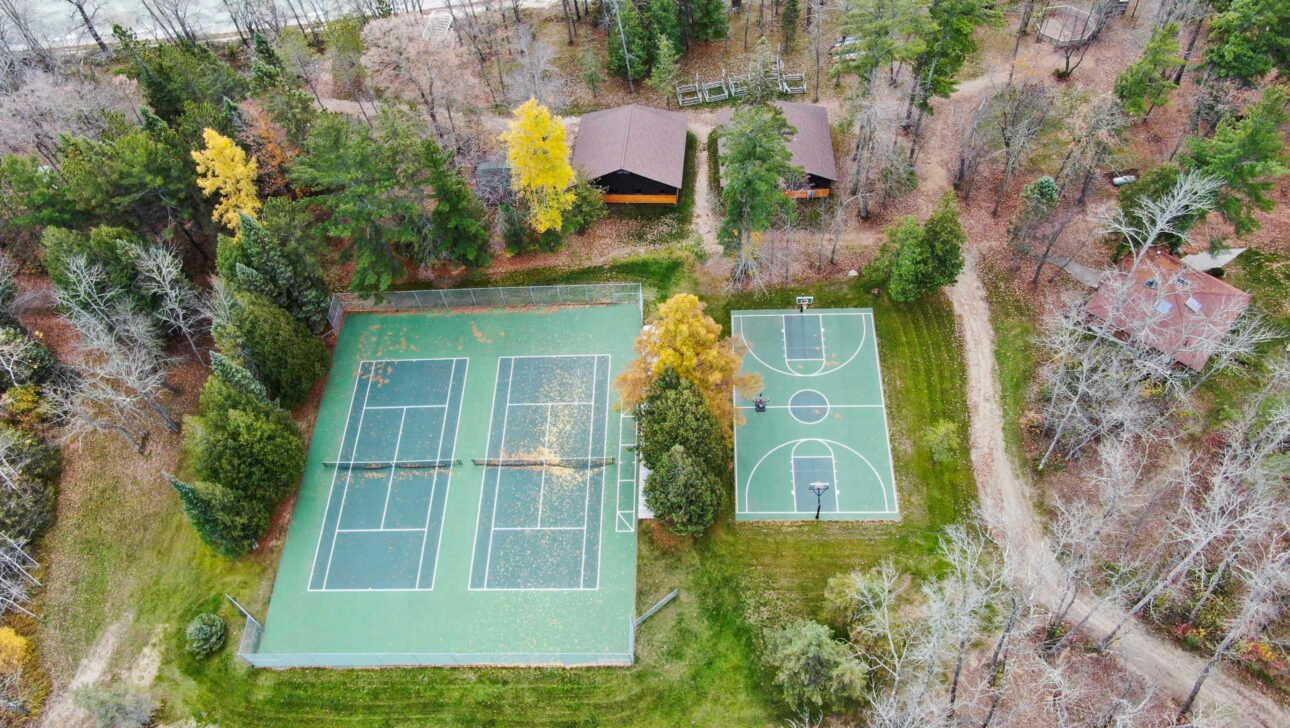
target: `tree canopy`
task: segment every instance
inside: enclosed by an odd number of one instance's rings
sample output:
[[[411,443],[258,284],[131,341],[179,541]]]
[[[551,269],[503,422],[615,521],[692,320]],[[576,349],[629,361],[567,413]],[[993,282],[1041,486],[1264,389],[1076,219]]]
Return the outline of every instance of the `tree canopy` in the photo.
[[[509,129],[501,136],[507,147],[507,156],[512,172],[512,188],[528,208],[528,221],[533,230],[539,233],[562,228],[562,216],[573,204],[574,196],[568,189],[575,179],[575,173],[570,162],[570,152],[563,121],[535,99],[531,99],[514,110]]]

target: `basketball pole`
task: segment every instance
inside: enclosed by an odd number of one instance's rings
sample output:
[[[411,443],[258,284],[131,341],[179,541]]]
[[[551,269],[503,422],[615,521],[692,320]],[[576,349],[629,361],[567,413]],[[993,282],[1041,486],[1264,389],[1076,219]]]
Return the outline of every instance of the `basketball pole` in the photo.
[[[815,516],[815,520],[820,520],[821,509],[822,505],[822,495],[828,490],[829,485],[823,482],[813,482],[808,487],[817,497],[817,508]]]

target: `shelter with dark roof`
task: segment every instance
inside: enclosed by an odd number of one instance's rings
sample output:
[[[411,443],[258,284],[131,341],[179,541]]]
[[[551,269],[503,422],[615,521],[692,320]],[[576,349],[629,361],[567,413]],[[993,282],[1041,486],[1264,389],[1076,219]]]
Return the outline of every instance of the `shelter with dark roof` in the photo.
[[[633,203],[676,204],[683,183],[686,149],[687,123],[684,114],[634,104],[585,114],[581,119],[571,161],[590,181],[606,190],[605,201],[609,203]]]
[[[1131,259],[1124,264],[1128,276],[1103,283],[1088,301],[1086,308],[1091,317],[1108,323],[1124,337],[1143,344],[1170,357],[1177,363],[1197,371],[1205,367],[1217,343],[1225,337],[1249,305],[1250,295],[1213,276],[1190,267],[1178,258],[1159,248],[1152,248],[1136,262]]]
[[[795,198],[813,198],[828,197],[833,183],[837,181],[838,175],[831,131],[826,108],[822,106],[783,101],[775,101],[788,122],[797,131],[787,144],[792,157],[791,162],[805,171],[805,180],[787,183],[786,195]],[[717,125],[727,125],[733,117],[733,110],[725,109],[716,114]]]

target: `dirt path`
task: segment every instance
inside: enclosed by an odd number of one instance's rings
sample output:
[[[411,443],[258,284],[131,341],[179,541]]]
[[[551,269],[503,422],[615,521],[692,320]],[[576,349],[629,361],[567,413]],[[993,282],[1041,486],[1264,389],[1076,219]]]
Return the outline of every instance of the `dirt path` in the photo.
[[[707,147],[707,141],[713,128],[712,124],[700,118],[691,117],[688,129],[698,138],[698,148],[696,154],[695,178],[692,182],[695,186],[695,199],[693,223],[695,230],[702,239],[704,250],[712,257],[720,256],[722,252],[718,234],[719,227],[708,182],[709,176],[709,155]]]
[[[127,614],[107,628],[80,663],[71,681],[63,688],[54,692],[41,713],[40,725],[50,728],[66,728],[73,726],[89,725],[89,717],[74,704],[72,697],[76,689],[99,682],[105,677],[114,652],[131,625],[133,617]]]
[[[967,392],[970,409],[972,458],[983,508],[998,544],[1021,562],[1037,600],[1051,608],[1057,602],[1060,589],[1055,577],[1055,561],[1033,508],[1030,485],[1017,474],[1008,457],[1003,432],[1004,422],[995,370],[993,331],[985,293],[977,271],[975,255],[969,252],[966,265],[956,284],[946,290],[962,325],[967,372]],[[1188,693],[1203,666],[1203,661],[1148,632],[1133,621],[1122,632],[1115,651],[1126,666],[1143,675],[1151,684],[1180,699]],[[1230,716],[1233,725],[1258,726],[1290,725],[1290,712],[1271,698],[1219,670],[1210,675],[1197,701],[1201,709]],[[1097,640],[1109,632],[1124,613],[1117,608],[1103,607],[1085,626],[1084,633]],[[1082,595],[1070,613],[1081,616],[1087,612],[1088,598]]]

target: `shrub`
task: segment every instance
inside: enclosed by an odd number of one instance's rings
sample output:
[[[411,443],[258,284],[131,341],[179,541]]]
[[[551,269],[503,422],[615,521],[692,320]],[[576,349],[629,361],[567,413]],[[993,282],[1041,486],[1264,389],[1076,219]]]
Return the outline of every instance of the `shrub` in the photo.
[[[8,676],[21,671],[30,653],[30,645],[28,640],[16,632],[11,626],[0,627],[0,676]]]
[[[924,444],[930,449],[934,463],[942,464],[951,461],[959,451],[959,434],[957,424],[949,420],[941,419],[924,429],[923,436]]]
[[[728,469],[729,455],[719,421],[708,407],[701,393],[693,383],[680,377],[673,368],[668,368],[659,375],[639,410],[641,437],[639,450],[643,463],[653,471],[663,467],[673,447],[679,445],[698,462],[705,464],[712,473],[719,476]]]
[[[10,388],[0,395],[0,422],[24,431],[33,432],[39,430],[47,422],[50,412],[49,405],[42,396],[40,388],[35,385],[24,385]]]
[[[87,713],[97,728],[142,728],[150,723],[158,707],[156,701],[147,695],[127,688],[86,685],[76,689],[72,696],[75,704]]]
[[[194,427],[193,469],[200,479],[223,485],[247,499],[271,506],[292,489],[303,473],[304,457],[303,445],[298,431],[275,418],[268,418],[242,410],[232,410],[224,414],[216,427],[209,420]]]
[[[227,635],[227,626],[224,620],[215,613],[202,613],[193,619],[188,625],[185,632],[187,652],[199,658],[209,657],[223,648]]]
[[[574,195],[573,206],[564,214],[563,231],[568,234],[580,234],[602,219],[609,213],[603,197],[604,191],[587,180],[579,179],[570,190]]]
[[[765,658],[774,674],[774,681],[780,688],[783,701],[793,709],[801,712],[837,710],[859,699],[866,683],[865,670],[846,645],[834,639],[828,627],[813,621],[803,620],[771,633]]]
[[[237,351],[223,351],[233,359],[243,353],[272,395],[279,399],[285,408],[292,409],[304,403],[316,382],[326,373],[327,355],[324,343],[286,311],[263,296],[246,291],[234,294],[229,331],[222,336],[221,346],[237,347]]]
[[[669,522],[671,530],[680,535],[698,535],[707,529],[717,517],[724,495],[720,482],[710,473],[705,465],[692,456],[680,445],[676,445],[669,452],[667,457],[658,469],[651,471],[644,488],[646,503],[659,519]]]
[[[42,535],[53,520],[57,480],[61,470],[61,458],[58,449],[47,445],[37,436],[8,427],[0,426],[0,437],[10,443],[9,461],[19,463],[14,488],[0,486],[0,531],[19,541],[30,542]]]
[[[0,370],[0,389],[44,381],[57,364],[53,354],[44,344],[30,336],[20,328],[9,326],[0,326],[0,350],[5,353]]]

